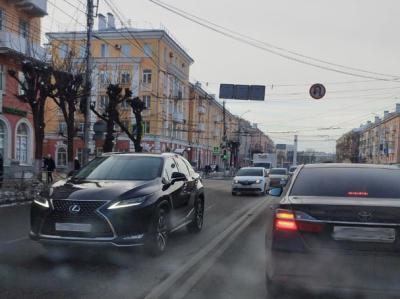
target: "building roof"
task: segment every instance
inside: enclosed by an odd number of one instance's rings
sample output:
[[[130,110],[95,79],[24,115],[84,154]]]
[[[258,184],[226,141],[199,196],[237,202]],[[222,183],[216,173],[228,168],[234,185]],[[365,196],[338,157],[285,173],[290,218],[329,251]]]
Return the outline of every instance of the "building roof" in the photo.
[[[185,58],[189,64],[194,63],[194,59],[188,54],[186,50],[175,41],[165,30],[159,29],[150,29],[128,28],[124,29],[118,28],[116,29],[94,30],[93,35],[94,37],[98,36],[106,40],[119,39],[125,39],[129,40],[134,38],[139,39],[161,39],[165,41],[169,46],[173,48]],[[66,31],[64,32],[51,32],[45,33],[49,40],[55,39],[60,40],[82,40],[86,39],[86,31]]]

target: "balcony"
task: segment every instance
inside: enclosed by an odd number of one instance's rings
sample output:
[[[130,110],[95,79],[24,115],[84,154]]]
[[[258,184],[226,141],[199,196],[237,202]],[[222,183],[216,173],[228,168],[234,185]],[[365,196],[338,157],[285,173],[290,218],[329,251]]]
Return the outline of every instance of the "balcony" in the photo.
[[[172,74],[181,80],[181,81],[185,81],[189,79],[189,77],[188,73],[187,73],[174,64],[172,63],[170,63],[167,67],[167,71],[171,74]]]
[[[45,48],[41,47],[39,43],[35,43],[30,40],[26,39],[19,35],[12,32],[6,31],[0,31],[0,53],[8,52],[12,52],[37,59],[45,60]]]
[[[200,132],[205,132],[206,129],[205,124],[206,123],[198,123],[197,126],[197,130]]]
[[[198,106],[198,113],[201,114],[205,114],[206,112],[206,108],[203,106]]]
[[[16,0],[15,2],[15,6],[16,6],[25,12],[35,17],[42,17],[46,15],[47,15],[47,0]]]
[[[183,123],[183,118],[184,120],[183,113],[181,112],[174,112],[172,115],[173,121],[179,123]]]

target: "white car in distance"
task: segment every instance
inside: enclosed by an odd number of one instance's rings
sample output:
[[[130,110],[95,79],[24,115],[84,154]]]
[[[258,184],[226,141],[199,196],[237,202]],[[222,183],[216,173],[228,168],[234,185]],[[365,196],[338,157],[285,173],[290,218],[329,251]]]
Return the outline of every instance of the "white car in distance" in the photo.
[[[260,195],[265,194],[267,190],[267,183],[266,178],[268,174],[266,169],[263,167],[244,167],[239,170],[233,180],[232,185],[232,195],[237,195],[240,193],[257,193]]]

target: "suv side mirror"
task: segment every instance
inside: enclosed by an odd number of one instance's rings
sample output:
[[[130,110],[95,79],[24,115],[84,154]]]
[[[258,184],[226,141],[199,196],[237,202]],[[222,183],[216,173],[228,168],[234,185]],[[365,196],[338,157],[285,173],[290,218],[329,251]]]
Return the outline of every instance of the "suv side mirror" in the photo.
[[[72,171],[68,172],[67,177],[71,177],[75,175],[77,172],[76,170],[70,170]]]
[[[277,197],[281,196],[282,192],[283,192],[283,188],[281,187],[277,188],[273,188],[268,191],[268,194],[272,196]]]
[[[172,184],[176,183],[174,182],[182,181],[186,181],[187,179],[186,175],[182,173],[178,172],[174,172],[173,174],[172,172],[171,183]]]

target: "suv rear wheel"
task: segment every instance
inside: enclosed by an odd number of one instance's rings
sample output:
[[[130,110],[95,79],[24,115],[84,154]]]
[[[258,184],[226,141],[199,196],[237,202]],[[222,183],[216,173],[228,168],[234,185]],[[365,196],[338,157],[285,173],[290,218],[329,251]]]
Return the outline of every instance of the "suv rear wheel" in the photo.
[[[192,233],[198,233],[202,230],[204,218],[204,199],[200,197],[196,201],[194,207],[194,218],[192,222],[187,225],[187,230]]]

